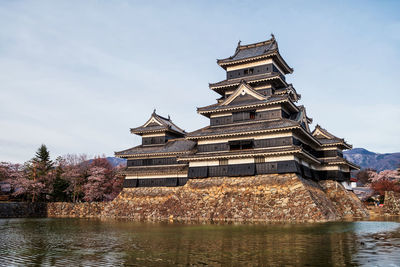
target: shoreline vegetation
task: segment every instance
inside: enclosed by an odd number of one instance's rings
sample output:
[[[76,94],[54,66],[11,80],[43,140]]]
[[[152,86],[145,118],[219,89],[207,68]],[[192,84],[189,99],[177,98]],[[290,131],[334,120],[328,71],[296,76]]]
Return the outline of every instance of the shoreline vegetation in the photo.
[[[92,202],[111,201],[119,194],[123,186],[123,166],[112,166],[105,157],[98,156],[93,159],[89,160],[86,154],[79,155],[71,154],[61,157],[57,157],[53,162],[50,158],[50,153],[44,144],[39,147],[33,158],[23,164],[15,164],[7,162],[0,162],[0,178],[2,193],[15,201],[36,202]]]
[[[68,154],[64,156],[57,157],[53,162],[50,157],[50,153],[47,148],[43,143],[38,149],[34,157],[23,164],[16,164],[8,162],[0,162],[0,178],[1,188],[0,201],[9,200],[31,202],[94,202],[111,201],[122,191],[124,178],[123,173],[124,165],[112,166],[105,156],[97,156],[93,159],[88,159],[87,155]],[[400,169],[394,170],[385,170],[378,172],[372,169],[364,169],[354,174],[357,181],[357,186],[369,189],[369,193],[362,195],[361,200],[370,204],[379,204],[384,202],[385,191],[392,191],[400,194]]]

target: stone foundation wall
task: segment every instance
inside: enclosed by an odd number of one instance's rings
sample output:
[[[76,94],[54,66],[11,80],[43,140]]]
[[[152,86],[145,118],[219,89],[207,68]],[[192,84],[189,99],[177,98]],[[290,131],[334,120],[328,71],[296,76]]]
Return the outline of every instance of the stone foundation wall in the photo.
[[[392,191],[386,191],[385,194],[384,206],[383,209],[384,213],[392,215],[400,215],[400,193],[396,193]]]
[[[329,180],[321,181],[319,183],[325,192],[327,197],[331,200],[337,211],[341,217],[354,217],[361,218],[369,216],[369,211],[365,206],[353,192],[345,189],[343,185],[335,181]]]
[[[362,217],[368,216],[368,212],[357,197],[337,182],[329,181],[323,183],[326,189],[316,182],[304,179],[294,174],[273,174],[234,178],[230,177],[223,177],[191,180],[183,187],[136,188],[124,189],[116,199],[105,206],[102,216],[131,218],[141,220],[165,220],[169,219],[182,220],[252,221],[285,222],[329,221],[338,220],[347,216]]]
[[[94,202],[88,203],[86,202],[82,203],[52,202],[47,204],[47,217],[87,217],[85,218],[93,217],[98,217],[102,216],[103,208],[108,205],[108,202]]]
[[[334,181],[322,181],[318,183],[310,180],[306,180],[295,174],[272,174],[243,177],[221,177],[189,180],[185,186],[177,187],[155,187],[125,188],[116,199],[110,202],[90,203],[47,203],[46,216],[51,217],[92,217],[125,218],[136,220],[166,220],[197,221],[251,221],[274,222],[318,222],[339,220],[346,217],[365,217],[369,215],[367,210],[353,192],[349,192],[340,184]]]
[[[47,208],[46,203],[40,203],[18,202],[3,202],[5,203],[0,203],[0,218],[15,218],[38,217],[46,217],[47,215]]]

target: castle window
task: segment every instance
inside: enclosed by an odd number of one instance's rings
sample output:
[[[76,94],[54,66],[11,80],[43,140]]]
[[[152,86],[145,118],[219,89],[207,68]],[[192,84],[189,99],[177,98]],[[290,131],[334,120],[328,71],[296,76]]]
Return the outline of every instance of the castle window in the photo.
[[[241,146],[240,148],[240,141],[229,141],[229,144],[230,150],[240,150]]]
[[[252,149],[254,148],[254,144],[253,140],[239,140],[235,141],[231,141],[227,142],[229,143],[230,150],[237,150]]]
[[[254,146],[253,142],[254,141],[250,140],[245,141],[247,140],[241,142],[241,149],[252,149]]]
[[[256,115],[255,111],[246,111],[242,112],[237,112],[233,113],[232,120],[233,118],[233,122],[237,122],[250,120],[254,120],[256,116]]]
[[[248,69],[244,69],[243,71],[243,75],[250,75],[254,73],[254,68],[250,68]]]

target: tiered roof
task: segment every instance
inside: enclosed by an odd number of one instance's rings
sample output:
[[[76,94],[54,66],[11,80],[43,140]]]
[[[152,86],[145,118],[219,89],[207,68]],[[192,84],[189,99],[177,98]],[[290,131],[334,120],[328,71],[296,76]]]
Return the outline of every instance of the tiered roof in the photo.
[[[309,124],[311,124],[313,120],[307,116],[305,107],[303,105],[299,105],[301,106],[298,106],[299,110],[299,112],[292,115],[291,118],[292,119],[299,123],[305,129],[309,132],[310,132]]]
[[[244,101],[239,104],[223,105],[220,104],[222,103],[218,103],[199,108],[197,109],[198,113],[203,114],[211,113],[219,111],[225,111],[239,109],[241,108],[256,107],[276,104],[284,102],[289,102],[290,100],[285,96],[274,96],[267,98],[264,100],[253,100],[249,99],[248,101]],[[294,110],[296,110],[294,106],[293,105]]]
[[[207,152],[192,154],[188,154],[180,157],[180,160],[195,159],[200,159],[204,160],[216,158],[244,158],[248,157],[252,155],[283,155],[301,151],[301,147],[293,145],[291,146],[282,147],[276,148],[265,148],[254,150],[255,149],[241,150],[239,154],[238,151],[227,151]]]
[[[226,136],[234,136],[241,135],[262,133],[275,131],[279,131],[296,128],[300,127],[297,122],[287,119],[278,119],[270,121],[247,122],[239,124],[222,125],[217,127],[208,126],[203,128],[187,134],[186,139],[195,139],[215,137]]]
[[[215,83],[209,83],[209,88],[213,90],[222,95],[224,94],[226,88],[229,87],[233,87],[237,86],[243,81],[251,85],[256,83],[265,81],[269,81],[275,85],[277,87],[288,86],[283,76],[279,73],[275,72],[270,72],[272,73],[267,73],[255,75],[240,77],[241,78],[228,79]]]
[[[183,136],[187,133],[182,129],[180,128],[175,124],[173,123],[169,116],[166,118],[156,114],[156,110],[154,110],[149,120],[143,125],[139,127],[133,128],[130,129],[130,130],[132,134],[142,135],[146,133],[170,132]]]
[[[301,94],[298,94],[296,90],[295,89],[292,84],[288,84],[288,86],[284,88],[280,88],[275,90],[275,94],[278,95],[288,95],[293,102],[298,102],[301,98]]]
[[[157,166],[146,166],[144,169],[143,166],[131,167],[126,168],[125,173],[127,175],[133,176],[136,175],[146,175],[163,174],[167,173],[174,174],[186,174],[187,172],[187,165],[177,164],[176,165],[164,166],[161,165]]]
[[[361,168],[357,165],[349,161],[344,158],[340,157],[336,156],[338,157],[330,158],[325,158],[321,160],[322,162],[323,163],[329,165],[346,165],[353,169],[358,170]]]
[[[241,150],[239,154],[237,151],[231,151],[211,152],[203,153],[187,154],[179,157],[179,161],[213,160],[218,159],[226,159],[245,158],[257,156],[272,156],[295,155],[299,157],[299,158],[311,160],[315,163],[319,164],[322,162],[316,158],[300,146],[294,145],[290,146],[281,147],[273,148],[251,149],[245,150]]]
[[[337,137],[326,130],[319,125],[317,124],[315,127],[314,131],[312,133],[313,136],[317,138],[320,143],[324,146],[340,145],[341,146],[346,149],[351,149],[352,147],[351,145],[347,143],[344,139],[340,138]]]
[[[294,97],[289,94],[274,95],[270,96],[265,96],[261,94],[254,89],[248,84],[242,80],[239,85],[236,89],[229,97],[218,102],[218,103],[198,108],[197,111],[201,114],[207,116],[211,113],[223,111],[242,109],[242,108],[257,107],[282,103],[286,101],[293,111],[298,111],[298,109],[291,99]]]
[[[151,156],[174,155],[188,153],[190,153],[195,146],[196,143],[190,140],[186,140],[182,138],[178,139],[168,140],[167,143],[163,144],[149,146],[141,145],[133,147],[129,149],[118,152],[115,152],[115,155],[122,158],[135,157]]]
[[[275,39],[274,35],[271,34],[271,39],[261,42],[245,45],[241,45],[239,40],[235,53],[231,56],[227,58],[217,60],[218,65],[225,69],[228,66],[262,59],[271,58],[273,57],[279,65],[279,67],[283,70],[285,74],[292,73],[293,69],[287,64],[280,54],[277,41]]]

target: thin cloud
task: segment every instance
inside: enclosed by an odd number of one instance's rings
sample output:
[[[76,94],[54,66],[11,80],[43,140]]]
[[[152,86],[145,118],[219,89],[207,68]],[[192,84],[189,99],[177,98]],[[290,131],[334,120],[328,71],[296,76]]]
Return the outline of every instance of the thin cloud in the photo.
[[[130,135],[129,128],[141,125],[155,108],[162,114],[171,116],[174,122],[189,132],[207,125],[207,119],[196,113],[196,107],[214,103],[218,95],[208,89],[208,83],[224,79],[225,72],[215,64],[215,59],[232,55],[239,39],[245,44],[269,38],[271,32],[275,33],[283,56],[296,72],[286,77],[302,95],[302,101],[311,117],[330,131],[348,140],[356,147],[362,147],[379,152],[400,152],[400,144],[396,135],[399,131],[399,77],[397,71],[400,67],[399,40],[399,3],[323,3],[310,1],[306,3],[268,3],[255,1],[242,3],[222,2],[140,2],[118,1],[103,2],[45,1],[2,1],[0,7],[0,160],[22,162],[31,158],[39,145],[44,142],[51,150],[53,156],[74,153],[101,154],[112,155],[116,151],[137,145],[140,138]]]

